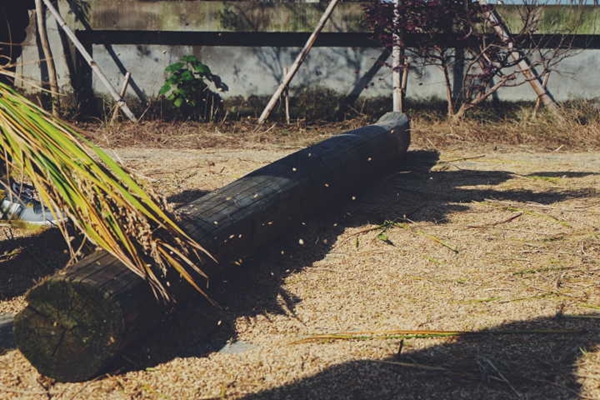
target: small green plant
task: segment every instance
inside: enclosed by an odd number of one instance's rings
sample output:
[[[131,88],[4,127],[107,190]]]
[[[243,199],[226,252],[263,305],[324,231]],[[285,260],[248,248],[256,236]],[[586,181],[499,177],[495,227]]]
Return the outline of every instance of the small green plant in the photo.
[[[192,55],[188,55],[182,57],[179,61],[170,65],[165,69],[166,77],[165,83],[159,91],[159,95],[163,96],[179,110],[184,118],[191,119],[212,120],[220,110],[222,101],[221,97],[211,89],[210,84],[219,92],[228,91],[228,86],[224,84],[219,76],[212,73],[209,67]]]

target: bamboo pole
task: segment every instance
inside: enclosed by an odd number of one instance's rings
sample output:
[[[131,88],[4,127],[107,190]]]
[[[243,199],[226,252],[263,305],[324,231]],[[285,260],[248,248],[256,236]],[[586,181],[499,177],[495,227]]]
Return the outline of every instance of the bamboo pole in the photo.
[[[526,57],[522,55],[519,51],[514,49],[514,44],[509,29],[504,23],[500,15],[494,9],[490,9],[484,12],[484,17],[492,26],[496,34],[509,49],[511,58],[516,62],[519,69],[529,83],[536,94],[538,99],[556,116],[560,117],[561,115],[558,105],[548,90],[541,82],[535,68]],[[486,0],[479,0],[479,4],[487,4]]]
[[[289,89],[287,86],[283,93],[284,99],[285,110],[286,122],[289,126],[291,120],[290,115],[290,108]],[[289,67],[284,67],[283,71],[286,76],[289,70]]]
[[[125,98],[124,97],[127,91],[130,81],[131,73],[127,72],[124,78],[124,79],[121,90],[119,94],[121,98]],[[116,106],[113,112],[110,123],[111,122],[112,124],[117,119],[119,112],[119,108],[120,107]]]
[[[402,112],[405,112],[406,106],[407,84],[408,86],[408,75],[410,66],[409,62],[405,59],[404,62],[402,74],[401,86]]]
[[[318,36],[331,15],[336,6],[340,0],[332,0],[322,16],[316,28],[307,41],[305,45],[290,68],[283,81],[273,95],[259,118],[258,123],[261,124],[266,121],[275,107],[283,92],[288,86],[298,70],[300,66],[304,61],[314,44]]]
[[[48,69],[52,114],[55,118],[60,116],[59,90],[56,67],[53,56],[48,37],[47,27],[45,18],[46,14],[43,5],[42,0],[35,0],[36,12],[37,31],[39,36],[43,54],[44,54],[44,61]]]
[[[91,68],[96,74],[108,90],[110,94],[117,103],[118,107],[122,109],[125,115],[133,122],[137,122],[137,119],[123,99],[112,85],[106,76],[83,45],[77,38],[73,31],[68,26],[56,8],[51,4],[50,0],[42,0],[57,22],[60,27],[64,31]]]

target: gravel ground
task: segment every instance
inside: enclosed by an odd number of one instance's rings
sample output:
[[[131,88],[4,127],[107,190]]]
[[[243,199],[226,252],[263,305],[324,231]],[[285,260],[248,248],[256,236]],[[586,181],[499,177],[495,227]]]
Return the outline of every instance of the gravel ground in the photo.
[[[527,153],[509,146],[501,151],[484,148],[448,150],[438,154],[429,150],[411,151],[403,169],[381,179],[349,204],[340,205],[261,252],[239,269],[223,277],[213,296],[224,308],[218,311],[199,306],[185,307],[142,342],[131,348],[111,373],[89,382],[64,384],[40,376],[16,349],[0,348],[0,399],[218,399],[222,398],[267,399],[376,399],[396,398],[417,399],[600,399],[600,196],[600,158],[598,153]],[[264,149],[190,150],[119,148],[115,154],[176,205],[183,204],[292,151],[264,145]],[[23,293],[36,281],[63,265],[65,256],[56,232],[24,233],[4,228],[0,262],[0,313],[15,313],[24,307]],[[423,331],[462,331],[460,335],[435,338]],[[406,336],[398,330],[420,331]]]

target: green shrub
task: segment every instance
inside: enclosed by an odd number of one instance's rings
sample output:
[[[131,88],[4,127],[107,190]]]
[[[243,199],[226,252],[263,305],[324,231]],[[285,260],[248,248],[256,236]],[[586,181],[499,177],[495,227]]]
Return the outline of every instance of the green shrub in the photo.
[[[209,67],[192,55],[182,56],[179,61],[168,66],[165,70],[166,80],[159,93],[176,108],[183,119],[210,121],[214,120],[221,111],[222,107],[222,100],[220,95],[211,89],[211,85],[219,92],[228,91],[228,86],[224,84],[219,76],[212,73]]]

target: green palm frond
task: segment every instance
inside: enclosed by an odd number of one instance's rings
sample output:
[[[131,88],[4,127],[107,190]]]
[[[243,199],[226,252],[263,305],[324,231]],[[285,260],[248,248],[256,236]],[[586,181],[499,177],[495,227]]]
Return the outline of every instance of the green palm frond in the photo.
[[[57,216],[61,214],[69,218],[73,225],[93,243],[111,253],[135,273],[148,281],[157,295],[169,300],[169,294],[164,279],[169,268],[173,268],[197,290],[206,295],[198,283],[199,279],[208,278],[196,264],[202,255],[212,257],[205,249],[186,234],[159,204],[155,198],[149,194],[116,162],[98,147],[86,139],[67,123],[53,117],[6,85],[0,83],[0,156],[12,171],[26,175],[36,188],[41,201]],[[69,244],[69,236],[65,224],[58,225]]]

